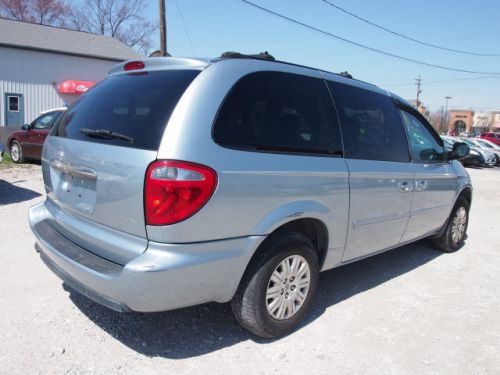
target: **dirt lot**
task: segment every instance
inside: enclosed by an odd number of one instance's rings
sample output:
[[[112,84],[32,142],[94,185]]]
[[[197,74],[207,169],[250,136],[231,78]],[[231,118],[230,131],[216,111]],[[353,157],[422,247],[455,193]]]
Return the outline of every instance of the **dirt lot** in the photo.
[[[297,373],[324,374],[353,373],[498,374],[500,367],[500,264],[498,235],[500,204],[500,169],[470,170],[475,189],[468,239],[464,248],[457,253],[444,255],[435,251],[425,242],[409,245],[375,257],[322,274],[319,294],[314,308],[301,329],[280,340],[267,341],[254,338],[236,324],[228,305],[210,304],[171,312],[152,314],[119,314],[106,309],[72,292],[43,265],[33,248],[34,241],[27,224],[27,209],[44,198],[40,166],[0,169],[0,252],[3,265],[0,274],[0,373],[106,374],[110,373],[235,374],[292,374]]]

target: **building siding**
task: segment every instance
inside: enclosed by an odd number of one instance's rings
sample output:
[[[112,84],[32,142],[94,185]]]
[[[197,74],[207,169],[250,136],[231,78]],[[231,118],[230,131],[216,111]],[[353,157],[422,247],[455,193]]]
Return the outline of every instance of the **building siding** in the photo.
[[[71,79],[97,82],[103,79],[107,73],[117,62],[90,58],[73,56],[5,47],[0,47],[0,126],[5,126],[5,93],[15,93],[23,95],[24,107],[24,123],[30,123],[44,110],[71,104],[80,95],[66,94],[61,94],[57,92],[56,86],[64,80]]]

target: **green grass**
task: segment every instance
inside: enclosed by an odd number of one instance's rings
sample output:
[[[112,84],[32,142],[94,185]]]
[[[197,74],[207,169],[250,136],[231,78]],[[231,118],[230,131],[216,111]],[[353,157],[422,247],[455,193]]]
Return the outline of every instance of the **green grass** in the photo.
[[[25,162],[20,164],[17,164],[12,161],[10,154],[4,152],[4,154],[2,162],[0,162],[0,169],[13,168],[29,168],[35,164],[37,164],[35,161],[35,163],[28,161],[25,160]]]
[[[4,153],[3,159],[0,163],[0,168],[10,167],[14,165],[14,164],[9,154],[8,153]]]

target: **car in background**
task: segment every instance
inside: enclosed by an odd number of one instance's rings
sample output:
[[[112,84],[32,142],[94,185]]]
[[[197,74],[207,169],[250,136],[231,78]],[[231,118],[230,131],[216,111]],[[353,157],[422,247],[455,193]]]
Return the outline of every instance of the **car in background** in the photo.
[[[51,129],[54,124],[66,109],[65,107],[63,108],[57,108],[41,112],[41,115],[30,124],[23,125],[20,130],[14,132],[10,135],[6,144],[9,149],[12,161],[16,163],[22,163],[26,159],[40,160],[42,151],[43,144]]]
[[[498,162],[496,154],[489,149],[484,147],[481,145],[477,143],[472,139],[466,138],[459,138],[459,141],[466,143],[471,149],[475,149],[480,152],[481,152],[483,157],[485,158],[485,162],[486,166],[494,166]]]
[[[495,155],[496,161],[496,166],[500,165],[500,146],[497,145],[485,139],[476,138],[472,138],[469,140],[473,142],[476,144],[480,147],[491,152]]]
[[[485,139],[497,145],[500,145],[500,132],[483,132],[480,137],[481,139]]]
[[[460,161],[464,167],[481,167],[486,165],[486,160],[478,150],[470,148],[469,154],[465,157],[460,160]],[[453,149],[453,145],[460,142],[458,138],[447,136],[441,136],[447,151],[451,151]]]
[[[0,162],[2,162],[4,153],[4,148],[3,144],[0,143]]]

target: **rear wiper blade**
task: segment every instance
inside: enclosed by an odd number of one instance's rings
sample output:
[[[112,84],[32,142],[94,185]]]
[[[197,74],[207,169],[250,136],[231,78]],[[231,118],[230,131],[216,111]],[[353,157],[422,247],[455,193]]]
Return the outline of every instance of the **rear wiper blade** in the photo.
[[[127,141],[131,143],[135,143],[135,139],[126,135],[108,130],[106,129],[96,129],[80,128],[79,131],[83,134],[90,137],[105,139],[118,139]]]

